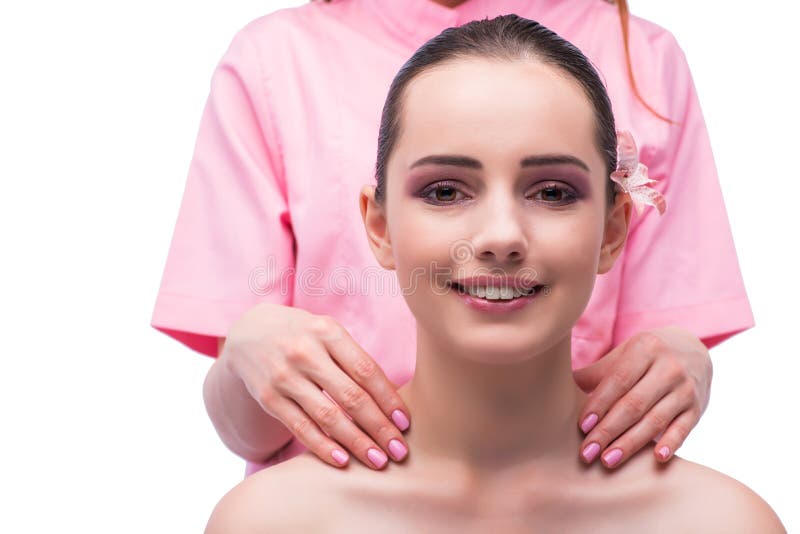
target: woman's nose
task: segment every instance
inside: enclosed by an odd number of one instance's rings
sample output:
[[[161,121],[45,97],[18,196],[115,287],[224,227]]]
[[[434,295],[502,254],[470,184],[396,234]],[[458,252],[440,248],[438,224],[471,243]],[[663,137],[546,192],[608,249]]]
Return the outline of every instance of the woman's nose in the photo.
[[[474,234],[474,241],[475,253],[478,259],[493,260],[499,263],[518,260],[524,258],[527,252],[527,241],[523,224],[513,204],[507,201],[496,201],[478,223],[479,231]]]

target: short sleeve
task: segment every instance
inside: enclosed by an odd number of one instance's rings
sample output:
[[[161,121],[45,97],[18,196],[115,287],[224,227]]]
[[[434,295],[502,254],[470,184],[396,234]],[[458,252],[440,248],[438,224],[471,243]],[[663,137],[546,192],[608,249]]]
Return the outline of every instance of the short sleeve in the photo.
[[[670,45],[662,64],[661,83],[668,116],[680,124],[674,125],[663,123],[666,130],[664,146],[653,151],[652,161],[645,161],[645,150],[640,159],[649,166],[651,177],[659,180],[653,186],[665,196],[668,208],[662,216],[650,206],[639,215],[633,212],[630,233],[624,251],[624,263],[613,343],[617,345],[639,331],[669,325],[681,326],[695,333],[709,348],[755,324],[743,282],[706,127],[696,91],[684,53],[670,34],[668,41]]]
[[[201,353],[216,357],[217,338],[225,336],[231,324],[252,306],[267,301],[290,306],[295,249],[279,142],[269,101],[268,85],[259,53],[244,27],[236,34],[213,74],[209,94],[202,115],[183,195],[150,325]]]

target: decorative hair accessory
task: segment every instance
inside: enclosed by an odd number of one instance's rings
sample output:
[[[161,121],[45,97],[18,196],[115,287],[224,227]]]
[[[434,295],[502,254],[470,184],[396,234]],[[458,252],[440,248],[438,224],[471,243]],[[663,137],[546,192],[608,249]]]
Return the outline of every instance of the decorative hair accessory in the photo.
[[[629,131],[617,131],[617,146],[618,160],[617,169],[609,176],[617,185],[617,190],[629,194],[638,214],[642,212],[646,203],[658,208],[659,214],[663,214],[666,209],[666,201],[660,192],[647,185],[657,181],[649,178],[647,166],[639,162],[637,148],[632,135]]]

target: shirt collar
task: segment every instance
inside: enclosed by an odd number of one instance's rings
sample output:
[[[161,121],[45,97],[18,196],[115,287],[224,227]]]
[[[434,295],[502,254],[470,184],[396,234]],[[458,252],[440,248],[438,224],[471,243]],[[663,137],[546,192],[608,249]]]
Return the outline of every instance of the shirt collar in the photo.
[[[446,7],[431,0],[359,0],[364,6],[384,28],[386,32],[409,46],[416,48],[448,27],[458,26],[470,21],[512,13],[530,13],[542,4],[546,4],[554,0],[468,0],[453,8]]]

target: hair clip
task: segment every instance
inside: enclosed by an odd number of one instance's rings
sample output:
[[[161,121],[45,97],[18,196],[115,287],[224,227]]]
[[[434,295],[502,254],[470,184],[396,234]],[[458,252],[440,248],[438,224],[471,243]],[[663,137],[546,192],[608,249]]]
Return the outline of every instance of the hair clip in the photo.
[[[661,215],[666,209],[666,201],[662,194],[648,185],[657,181],[648,177],[648,170],[647,166],[639,162],[637,148],[632,135],[629,131],[617,131],[617,144],[618,162],[616,170],[609,175],[617,185],[617,190],[629,194],[638,214],[642,213],[645,204],[656,207]]]

